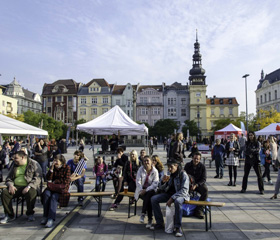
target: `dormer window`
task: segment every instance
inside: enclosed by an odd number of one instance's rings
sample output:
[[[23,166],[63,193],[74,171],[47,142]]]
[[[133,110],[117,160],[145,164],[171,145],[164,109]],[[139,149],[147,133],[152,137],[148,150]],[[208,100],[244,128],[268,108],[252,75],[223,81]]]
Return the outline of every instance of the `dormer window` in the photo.
[[[211,99],[211,105],[214,105],[214,99]]]
[[[219,102],[222,106],[223,103],[223,99],[220,99]]]
[[[232,99],[229,99],[228,102],[230,104],[232,104]]]

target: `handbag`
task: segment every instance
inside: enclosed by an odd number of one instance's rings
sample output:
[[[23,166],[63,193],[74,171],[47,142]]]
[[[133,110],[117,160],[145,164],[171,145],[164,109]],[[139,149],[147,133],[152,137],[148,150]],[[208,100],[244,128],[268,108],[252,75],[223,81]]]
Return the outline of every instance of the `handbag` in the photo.
[[[52,182],[48,182],[47,184],[47,188],[51,191],[53,192],[60,193],[64,192],[64,191],[66,187],[66,185],[64,184],[56,184]]]
[[[167,233],[173,233],[174,227],[174,218],[175,212],[175,208],[173,205],[172,207],[166,206],[166,214],[165,231]]]

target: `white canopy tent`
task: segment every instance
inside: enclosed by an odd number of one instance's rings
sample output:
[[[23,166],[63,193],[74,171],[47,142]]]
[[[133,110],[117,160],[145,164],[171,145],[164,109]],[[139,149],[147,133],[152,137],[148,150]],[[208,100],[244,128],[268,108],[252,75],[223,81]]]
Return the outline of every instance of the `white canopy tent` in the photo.
[[[2,145],[2,135],[17,135],[15,136],[23,135],[30,136],[28,135],[47,136],[48,134],[48,132],[39,128],[33,126],[17,120],[0,114],[0,142]]]
[[[80,131],[86,132],[93,135],[110,135],[114,134],[119,135],[117,134],[124,135],[141,135],[148,136],[148,128],[143,124],[138,124],[134,122],[131,118],[127,116],[121,108],[117,105],[111,109],[107,112],[96,118],[86,123],[77,125],[77,130]],[[94,150],[94,146],[92,149]]]
[[[215,131],[215,139],[221,138],[225,138],[225,139],[230,136],[231,133],[233,133],[237,136],[241,136],[242,132],[243,133],[242,129],[239,128],[232,124],[230,124],[228,125],[222,129],[221,129],[217,131]]]
[[[264,134],[267,138],[270,135],[276,135],[280,134],[280,123],[271,123],[270,125],[260,130],[255,132],[256,135],[260,135],[264,136]]]

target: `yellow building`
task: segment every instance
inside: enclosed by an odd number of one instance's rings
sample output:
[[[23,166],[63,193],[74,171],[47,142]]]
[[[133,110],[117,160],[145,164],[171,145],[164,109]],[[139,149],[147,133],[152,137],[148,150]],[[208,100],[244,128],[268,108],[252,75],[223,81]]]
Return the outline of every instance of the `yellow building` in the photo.
[[[217,96],[213,96],[213,98],[207,98],[207,126],[207,130],[209,135],[210,135],[214,132],[210,130],[213,127],[215,119],[216,120],[228,118],[232,120],[236,120],[238,117],[239,109],[239,105],[235,97],[229,98],[231,97],[219,98],[215,97]]]
[[[9,114],[17,115],[17,99],[9,97],[5,95],[3,95],[3,92],[5,88],[6,87],[0,86],[0,113],[4,115]]]
[[[87,121],[91,120],[101,115],[111,109],[111,104],[112,86],[114,85],[109,85],[107,81],[104,79],[93,79],[88,83],[82,86],[78,92],[77,96],[78,98],[78,105],[77,103],[78,109],[78,115],[77,119],[83,119]]]

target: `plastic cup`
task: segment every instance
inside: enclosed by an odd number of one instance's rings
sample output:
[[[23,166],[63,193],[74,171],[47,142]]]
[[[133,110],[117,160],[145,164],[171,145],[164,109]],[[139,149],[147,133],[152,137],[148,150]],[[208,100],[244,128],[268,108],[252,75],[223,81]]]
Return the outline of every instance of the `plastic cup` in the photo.
[[[128,186],[124,186],[124,193],[127,194],[128,192]]]

